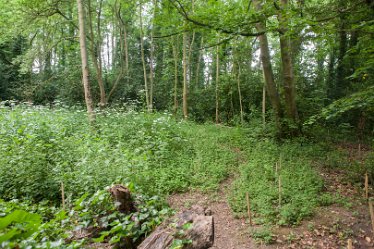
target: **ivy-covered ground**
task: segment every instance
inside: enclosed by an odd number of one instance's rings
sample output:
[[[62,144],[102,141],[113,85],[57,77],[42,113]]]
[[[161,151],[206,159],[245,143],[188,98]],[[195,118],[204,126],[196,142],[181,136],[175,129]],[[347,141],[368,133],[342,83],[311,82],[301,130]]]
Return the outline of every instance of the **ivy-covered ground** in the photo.
[[[353,183],[361,181],[358,176],[364,172],[373,172],[370,155],[357,168],[355,161],[349,164],[340,164],[343,156],[326,141],[299,138],[292,141],[276,141],[270,127],[264,128],[255,118],[249,125],[235,128],[211,124],[199,125],[191,122],[177,121],[169,114],[151,114],[119,109],[106,110],[98,114],[95,127],[89,125],[84,111],[78,108],[55,107],[51,109],[40,107],[9,107],[1,106],[0,114],[0,246],[6,248],[82,248],[97,243],[112,245],[137,244],[159,224],[172,213],[166,201],[168,196],[191,190],[214,196],[220,193],[221,183],[227,179],[231,179],[223,198],[229,205],[231,214],[246,219],[247,209],[245,195],[249,192],[255,224],[264,228],[279,226],[286,227],[298,225],[314,216],[319,207],[343,202],[344,197],[326,190],[325,181],[320,174],[321,164],[325,167],[356,167],[350,178]],[[131,215],[124,215],[117,212],[106,188],[117,183],[125,184],[133,191],[139,209]],[[272,242],[272,236],[262,230],[253,232],[250,236]],[[63,183],[65,196],[65,209],[62,209],[61,189]],[[181,241],[175,240],[175,248],[180,248]]]

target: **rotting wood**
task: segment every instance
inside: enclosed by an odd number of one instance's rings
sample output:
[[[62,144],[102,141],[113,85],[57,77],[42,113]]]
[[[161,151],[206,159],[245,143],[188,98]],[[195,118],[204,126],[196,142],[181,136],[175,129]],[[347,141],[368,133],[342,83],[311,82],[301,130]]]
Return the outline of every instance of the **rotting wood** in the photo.
[[[116,202],[117,210],[122,213],[128,214],[132,212],[137,211],[136,210],[133,199],[131,195],[130,190],[122,185],[118,184],[119,185],[115,185],[108,190],[113,198]]]
[[[213,216],[210,216],[208,211],[199,206],[193,206],[191,209],[178,214],[166,221],[145,239],[137,248],[140,249],[167,249],[171,247],[175,239],[187,241],[191,241],[191,243],[187,243],[183,245],[182,249],[206,249],[212,247],[214,242],[214,221]]]

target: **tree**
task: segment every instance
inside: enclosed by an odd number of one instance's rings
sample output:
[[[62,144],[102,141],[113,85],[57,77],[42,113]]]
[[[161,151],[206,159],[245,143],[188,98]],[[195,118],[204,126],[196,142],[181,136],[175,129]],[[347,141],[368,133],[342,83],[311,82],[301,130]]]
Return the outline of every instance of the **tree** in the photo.
[[[87,54],[85,27],[85,16],[83,4],[83,0],[77,0],[78,11],[79,23],[79,29],[80,47],[81,55],[82,67],[83,87],[84,85],[85,100],[89,119],[91,123],[95,123],[95,115],[93,107],[93,103],[91,93],[91,89],[89,79],[89,68]]]

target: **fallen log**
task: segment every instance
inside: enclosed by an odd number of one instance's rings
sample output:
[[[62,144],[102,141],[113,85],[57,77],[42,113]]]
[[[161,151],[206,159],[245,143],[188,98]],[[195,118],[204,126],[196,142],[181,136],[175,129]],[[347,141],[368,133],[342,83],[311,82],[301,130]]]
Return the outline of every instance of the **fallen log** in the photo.
[[[169,249],[177,241],[183,241],[184,243],[181,248],[186,249],[206,249],[212,247],[214,242],[214,220],[210,213],[199,206],[195,206],[190,210],[182,212],[167,220],[145,239],[137,248],[140,249]]]

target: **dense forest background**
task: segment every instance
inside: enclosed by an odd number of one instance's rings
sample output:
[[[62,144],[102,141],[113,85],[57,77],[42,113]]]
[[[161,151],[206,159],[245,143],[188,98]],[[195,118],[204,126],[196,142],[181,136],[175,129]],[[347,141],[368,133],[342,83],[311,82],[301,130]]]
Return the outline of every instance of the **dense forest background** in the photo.
[[[327,119],[345,112],[345,120],[335,119],[333,124],[348,124],[360,130],[372,131],[373,51],[373,6],[371,1],[263,1],[175,1],[101,1],[84,1],[84,22],[93,105],[97,107],[130,105],[150,111],[168,111],[199,122],[212,121],[235,124],[250,120],[254,116],[260,116],[262,111],[285,131],[286,135],[300,133],[294,130],[315,114]],[[73,1],[37,1],[13,1],[1,5],[1,33],[0,66],[1,74],[0,99],[24,101],[46,105],[62,104],[69,105],[81,104],[84,100],[80,54],[77,4]],[[322,114],[321,109],[329,106]]]
[[[275,248],[374,248],[374,151],[374,2],[370,0],[37,0],[9,0],[0,2],[0,248],[137,248],[163,221],[170,222],[175,210],[183,212],[198,204],[203,213],[214,217],[214,244],[212,249],[234,248]],[[185,235],[195,227],[188,223],[181,227],[171,223],[167,227],[175,229],[170,238],[170,249],[190,248],[194,241]],[[130,212],[120,211],[113,187],[131,194]]]

